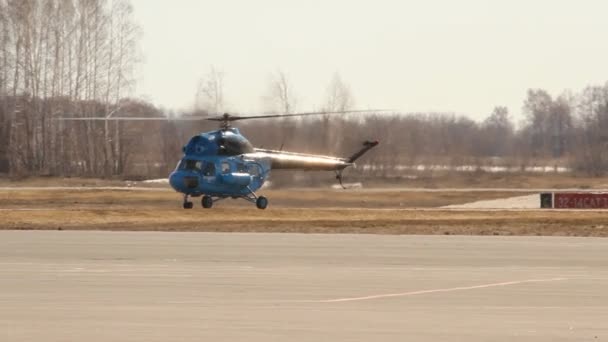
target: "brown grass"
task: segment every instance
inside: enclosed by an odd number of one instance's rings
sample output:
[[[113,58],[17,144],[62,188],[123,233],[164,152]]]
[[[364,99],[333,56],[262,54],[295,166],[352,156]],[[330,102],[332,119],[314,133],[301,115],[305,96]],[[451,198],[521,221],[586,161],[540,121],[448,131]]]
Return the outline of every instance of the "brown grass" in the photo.
[[[243,201],[233,201],[219,202],[212,210],[201,209],[199,202],[193,210],[182,210],[180,194],[163,190],[139,191],[99,190],[1,190],[0,198],[0,219],[0,229],[105,230],[200,231],[339,233],[411,234],[550,235],[583,236],[608,236],[608,212],[596,211],[555,211],[551,210],[493,211],[456,211],[436,209],[412,209],[518,195],[523,193],[495,192],[448,192],[374,191],[291,191],[279,190],[263,192],[271,199],[271,208],[262,211]],[[35,210],[12,210],[26,208]]]
[[[106,230],[194,231],[279,232],[328,233],[420,234],[522,235],[608,236],[608,213],[604,212],[514,211],[452,211],[432,210],[332,209],[270,209],[265,211],[241,208],[222,208],[209,210],[200,209],[187,211],[170,209],[158,210],[111,210],[97,209],[21,211],[0,211],[1,229]]]
[[[450,191],[428,192],[385,190],[325,190],[294,189],[290,190],[267,190],[259,193],[269,198],[272,208],[354,208],[427,208],[438,207],[453,204],[460,204],[480,200],[502,198],[523,195],[527,193],[506,191],[486,191],[482,192]],[[88,189],[60,190],[39,189],[35,190],[0,190],[0,208],[50,208],[81,209],[93,208],[100,209],[168,209],[181,208],[182,196],[174,191],[161,189],[137,190],[110,190]],[[252,204],[239,200],[229,199],[215,203],[215,207],[243,207],[250,208]],[[200,207],[200,198],[192,198],[196,205]]]

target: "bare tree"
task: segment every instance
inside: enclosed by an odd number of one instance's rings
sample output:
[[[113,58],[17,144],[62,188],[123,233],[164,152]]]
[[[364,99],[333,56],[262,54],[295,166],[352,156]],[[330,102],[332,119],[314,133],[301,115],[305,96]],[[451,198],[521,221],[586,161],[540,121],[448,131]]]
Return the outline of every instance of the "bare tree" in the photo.
[[[293,113],[295,111],[297,100],[292,82],[286,73],[282,70],[278,70],[274,73],[270,73],[266,92],[262,97],[266,113],[267,112],[285,114]],[[288,119],[265,123],[268,128],[269,133],[265,140],[268,147],[279,149],[291,146],[291,143],[297,140],[299,120]]]
[[[198,89],[196,94],[195,109],[198,110],[205,110],[214,114],[218,114],[224,111],[225,102],[224,101],[224,77],[225,75],[223,71],[219,70],[214,66],[211,66],[209,72],[203,77],[199,81]]]
[[[338,72],[335,72],[326,90],[326,94],[322,110],[328,112],[346,111],[352,109],[354,105],[354,99],[350,88],[342,79]],[[341,118],[333,117],[329,115],[325,115],[322,120],[323,124],[323,130],[324,134],[322,138],[327,146],[333,147],[332,153],[334,153],[342,148],[340,145],[341,141],[339,137],[343,134],[344,124],[344,120]]]
[[[275,73],[271,74],[267,94],[264,98],[271,112],[276,112],[284,114],[292,113],[295,109],[297,102],[292,83],[284,71],[279,70]]]
[[[494,108],[493,112],[485,119],[481,125],[480,140],[476,147],[480,156],[493,157],[506,157],[511,151],[514,129],[513,125],[509,117],[508,108],[499,106]]]
[[[114,110],[120,98],[127,94],[133,79],[132,75],[133,65],[137,62],[136,45],[138,38],[138,28],[133,22],[131,6],[129,0],[38,0],[16,1],[0,0],[0,124],[0,139],[5,141],[0,149],[0,161],[6,155],[10,161],[10,170],[15,174],[50,174],[74,172],[90,175],[96,175],[109,168],[102,166],[114,157],[109,152],[121,148],[114,142],[111,148],[106,148],[108,141],[119,141],[110,137],[108,125],[102,127],[97,123],[59,123],[52,119],[61,116],[103,116]]]
[[[548,129],[547,125],[551,110],[552,104],[552,97],[544,90],[538,89],[536,90],[529,90],[524,105],[524,111],[527,117],[531,133],[531,139],[529,146],[529,151],[536,157],[541,157],[545,155],[549,147],[548,134],[549,129]]]
[[[551,153],[553,158],[559,158],[564,156],[568,151],[569,145],[571,142],[571,138],[573,125],[572,120],[572,99],[570,99],[566,96],[562,95],[553,102],[551,109],[548,126],[550,138]]]
[[[596,176],[603,176],[608,170],[608,83],[604,86],[592,86],[585,88],[579,98],[578,115],[578,126],[576,130],[577,151],[574,155],[575,166],[588,174]]]
[[[10,87],[9,82],[9,71],[12,66],[12,56],[10,48],[11,40],[11,31],[8,5],[5,0],[0,0],[0,98],[5,100],[0,100],[0,173],[8,173],[10,169],[10,159],[9,155],[10,137],[11,129],[13,121],[8,99],[9,91]]]
[[[339,73],[335,72],[327,88],[326,93],[326,97],[323,106],[323,111],[345,111],[353,108],[355,102],[350,88],[342,79]]]

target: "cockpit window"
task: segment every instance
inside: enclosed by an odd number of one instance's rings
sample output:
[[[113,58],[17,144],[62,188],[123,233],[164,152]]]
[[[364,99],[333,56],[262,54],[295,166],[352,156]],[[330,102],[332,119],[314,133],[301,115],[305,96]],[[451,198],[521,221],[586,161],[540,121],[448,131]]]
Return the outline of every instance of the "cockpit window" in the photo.
[[[197,171],[201,171],[202,167],[202,161],[192,160],[185,160],[181,162],[180,169],[184,170]]]

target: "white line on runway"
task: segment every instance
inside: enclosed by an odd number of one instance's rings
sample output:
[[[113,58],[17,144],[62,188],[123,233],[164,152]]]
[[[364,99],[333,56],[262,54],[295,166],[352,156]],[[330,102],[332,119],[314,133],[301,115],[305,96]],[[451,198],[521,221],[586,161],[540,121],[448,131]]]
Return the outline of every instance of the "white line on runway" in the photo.
[[[565,280],[568,278],[550,278],[548,279],[534,279],[487,284],[478,285],[472,286],[437,289],[415,291],[409,292],[386,294],[373,295],[360,297],[341,298],[324,300],[309,301],[307,302],[326,303],[358,301],[394,297],[401,297],[443,292],[450,292],[468,290],[487,288],[494,287],[515,285],[527,283],[550,282]]]

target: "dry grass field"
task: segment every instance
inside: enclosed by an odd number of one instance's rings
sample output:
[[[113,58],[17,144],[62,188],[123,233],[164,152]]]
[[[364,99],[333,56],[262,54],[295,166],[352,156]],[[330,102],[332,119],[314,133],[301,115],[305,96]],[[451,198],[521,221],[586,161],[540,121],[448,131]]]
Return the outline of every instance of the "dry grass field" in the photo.
[[[423,192],[412,190],[353,190],[287,189],[285,190],[265,190],[258,192],[269,198],[271,208],[430,208],[453,204],[460,204],[480,200],[502,198],[521,195],[527,193],[518,191],[435,191]],[[131,209],[135,210],[148,209],[180,209],[182,204],[182,195],[171,190],[154,188],[146,189],[99,189],[89,188],[67,189],[29,189],[8,189],[0,190],[0,208],[33,208],[72,209]],[[250,203],[240,200],[225,199],[214,204],[215,208],[230,207],[254,207]],[[200,197],[191,199],[196,203],[195,210],[200,207]]]
[[[259,210],[244,201],[227,200],[218,203],[211,209],[202,209],[197,198],[193,199],[196,205],[192,210],[181,209],[181,196],[175,192],[165,189],[130,190],[64,189],[2,189],[0,193],[0,229],[102,230],[218,231],[263,232],[341,233],[508,235],[608,236],[608,212],[600,211],[508,210],[442,210],[438,206],[522,195],[527,192],[493,191],[439,191],[425,192],[406,190],[270,190],[262,192],[272,201],[268,210]]]
[[[84,230],[135,230],[158,231],[257,232],[339,233],[408,234],[510,235],[587,236],[608,236],[608,214],[604,212],[500,211],[465,211],[354,209],[270,209],[266,211],[240,208],[223,208],[211,210],[200,210],[186,211],[173,209],[157,210],[150,209],[134,210],[109,210],[99,209],[20,211],[0,211],[1,229]]]

